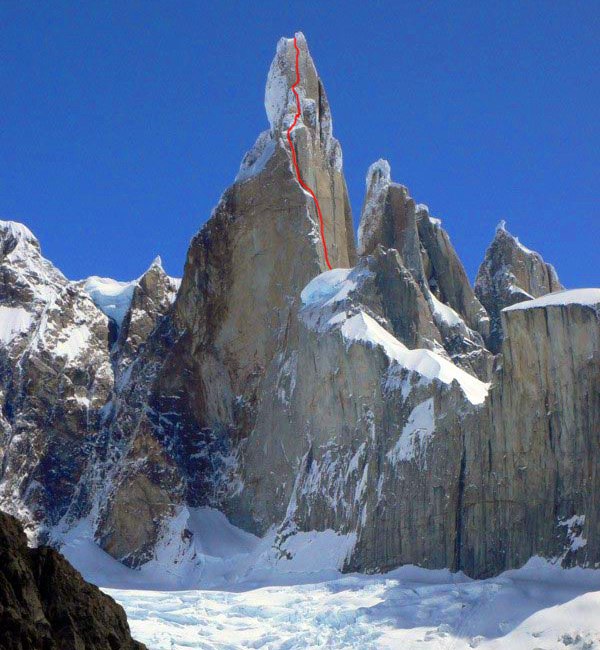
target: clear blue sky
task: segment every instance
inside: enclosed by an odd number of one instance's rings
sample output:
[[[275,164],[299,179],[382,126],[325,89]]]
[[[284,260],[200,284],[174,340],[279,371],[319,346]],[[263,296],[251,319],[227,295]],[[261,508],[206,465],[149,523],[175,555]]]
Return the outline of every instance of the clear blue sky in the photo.
[[[599,286],[600,238],[598,191],[600,148],[598,128],[600,3],[596,1],[366,2],[193,2],[189,1],[29,2],[5,0],[0,5],[0,218],[24,221],[40,238],[45,254],[73,279],[97,273],[125,280],[139,275],[159,253],[169,273],[180,276],[189,242],[236,173],[243,154],[267,125],[263,107],[264,81],[278,38],[302,29],[327,90],[333,113],[335,134],[342,143],[347,178],[356,221],[359,215],[367,166],[380,156],[390,160],[394,179],[408,186],[414,198],[442,219],[472,278],[500,219],[506,219],[510,230],[555,265],[567,286]]]

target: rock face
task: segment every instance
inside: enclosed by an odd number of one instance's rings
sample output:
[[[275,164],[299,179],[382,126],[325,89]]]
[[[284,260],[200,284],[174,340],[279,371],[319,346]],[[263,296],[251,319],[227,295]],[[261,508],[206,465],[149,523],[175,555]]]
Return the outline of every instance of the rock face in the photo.
[[[489,575],[510,567],[519,566],[534,554],[560,558],[567,567],[574,564],[598,566],[600,558],[598,547],[599,513],[594,495],[598,493],[600,451],[598,437],[600,429],[600,289],[562,291],[508,307],[501,314],[505,337],[502,348],[502,366],[490,395],[485,434],[471,439],[468,445],[464,499],[464,547],[461,554],[461,567],[475,575]]]
[[[113,387],[113,375],[110,362],[108,318],[96,308],[91,299],[42,257],[38,241],[23,225],[0,221],[0,312],[2,316],[2,334],[0,338],[0,387],[3,405],[4,425],[0,440],[3,457],[1,484],[2,506],[19,515],[26,514],[39,533],[57,523],[71,501],[99,423],[100,413]]]
[[[16,519],[0,512],[0,649],[8,650],[144,650],[145,646],[131,638],[124,610],[96,587],[85,582],[82,578],[56,550],[46,547],[31,549],[27,547],[25,534]]]
[[[550,264],[545,263],[539,254],[524,247],[518,240],[506,230],[505,223],[501,222],[497,228],[495,237],[487,251],[483,262],[479,269],[475,283],[475,293],[490,315],[491,322],[487,344],[490,350],[496,353],[500,351],[503,338],[501,312],[505,307],[563,289],[555,270]]]
[[[391,334],[391,322],[360,301],[361,294],[375,279],[366,263],[350,271],[332,271],[315,278],[302,292],[303,307],[299,315],[305,330],[297,358],[297,372],[292,393],[285,393],[294,449],[286,448],[287,456],[300,455],[302,459],[281,535],[282,546],[293,531],[331,528],[356,537],[345,568],[380,571],[405,562],[425,563],[430,566],[453,566],[456,540],[457,503],[463,429],[484,404],[488,386],[462,370],[442,355],[424,348],[411,350]]]
[[[0,272],[1,501],[29,525],[31,534],[59,546],[66,531],[82,519],[101,548],[132,568],[154,559],[171,540],[186,558],[193,555],[185,514],[188,507],[209,506],[222,510],[235,525],[258,534],[276,530],[275,550],[282,559],[291,556],[297,533],[332,529],[346,540],[344,569],[376,571],[408,563],[488,575],[521,564],[535,553],[577,564],[598,564],[596,483],[598,458],[599,318],[596,294],[553,294],[515,306],[516,302],[560,289],[554,270],[501,228],[480,269],[475,292],[442,224],[392,179],[389,164],[381,159],[369,169],[356,253],[339,143],[333,138],[329,105],[303,36],[298,33],[301,117],[291,133],[303,179],[314,189],[324,214],[325,232],[321,233],[313,199],[298,183],[286,134],[297,109],[291,86],[296,80],[294,39],[281,39],[268,76],[265,103],[270,126],[243,159],[238,175],[190,246],[180,287],[155,261],[140,279],[128,284],[97,278],[71,283],[41,256],[38,242],[23,226],[2,222]],[[326,270],[321,235],[325,235],[333,270]]]
[[[296,180],[286,133],[294,118],[296,103],[290,89],[296,78],[294,39],[281,39],[266,85],[265,104],[271,127],[245,157],[235,183],[223,195],[210,220],[190,244],[182,285],[173,316],[174,329],[182,333],[160,378],[160,394],[177,396],[180,415],[197,434],[199,440],[218,439],[226,452],[240,446],[234,455],[241,464],[238,474],[246,489],[234,497],[235,506],[225,505],[233,518],[261,533],[284,515],[293,482],[266,481],[262,467],[264,437],[271,426],[267,396],[275,389],[287,349],[297,348],[298,328],[299,288],[326,268],[314,203]],[[298,89],[303,114],[292,134],[303,179],[314,189],[322,209],[331,265],[349,267],[356,259],[351,213],[342,168],[341,146],[332,136],[330,108],[302,34],[298,34],[300,82]],[[190,485],[200,503],[206,503],[205,489]]]

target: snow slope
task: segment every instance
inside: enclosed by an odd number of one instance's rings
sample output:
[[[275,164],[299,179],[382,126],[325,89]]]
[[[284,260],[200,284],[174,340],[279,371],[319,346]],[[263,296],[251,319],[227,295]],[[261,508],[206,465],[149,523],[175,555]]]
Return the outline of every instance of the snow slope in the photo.
[[[274,531],[260,539],[231,525],[223,514],[209,508],[183,509],[173,521],[173,534],[178,528],[192,530],[194,542],[183,554],[175,542],[159,548],[156,558],[138,571],[127,569],[104,553],[90,540],[90,526],[85,520],[64,534],[62,551],[87,579],[101,586],[125,608],[134,637],[144,642],[152,650],[265,648],[271,650],[322,648],[340,649],[465,650],[476,647],[485,650],[600,650],[600,571],[576,568],[567,571],[536,557],[524,567],[481,582],[444,570],[433,571],[407,566],[383,575],[342,575],[338,569],[355,538],[330,531],[298,533],[279,545]]]
[[[365,312],[361,311],[345,321],[341,328],[343,336],[349,341],[359,341],[372,345],[382,347],[389,358],[402,367],[421,374],[425,378],[431,380],[437,380],[447,384],[457,381],[469,401],[474,404],[482,404],[487,397],[489,385],[479,380],[455,365],[450,361],[427,349],[418,349],[410,350]]]
[[[31,314],[23,308],[19,306],[15,307],[0,305],[0,343],[7,345],[12,342],[14,338],[28,331],[33,322],[33,318]]]

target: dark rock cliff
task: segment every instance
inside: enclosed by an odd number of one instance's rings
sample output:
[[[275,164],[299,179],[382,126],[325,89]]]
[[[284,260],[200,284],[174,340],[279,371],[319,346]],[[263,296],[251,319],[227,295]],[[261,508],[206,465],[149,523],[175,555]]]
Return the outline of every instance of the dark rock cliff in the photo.
[[[55,550],[48,547],[28,548],[22,527],[14,517],[0,512],[0,650],[144,650],[145,646],[131,638],[124,610],[111,598],[89,583]]]

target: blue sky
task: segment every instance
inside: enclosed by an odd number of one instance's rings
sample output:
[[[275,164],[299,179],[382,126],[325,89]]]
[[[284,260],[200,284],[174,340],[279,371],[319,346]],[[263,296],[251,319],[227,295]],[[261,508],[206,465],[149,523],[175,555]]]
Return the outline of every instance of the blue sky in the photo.
[[[509,229],[556,266],[566,286],[599,286],[600,238],[598,192],[600,153],[598,125],[600,38],[600,2],[296,2],[67,2],[8,2],[0,3],[0,218],[23,221],[39,236],[45,254],[73,279],[97,273],[127,280],[140,274],[159,253],[169,273],[180,276],[190,239],[206,220],[221,193],[234,178],[243,154],[267,125],[263,103],[265,77],[279,37],[302,29],[330,97],[336,137],[341,141],[355,221],[359,218],[367,166],[381,156],[390,160],[393,177],[443,221],[472,278],[500,219],[507,219]]]

